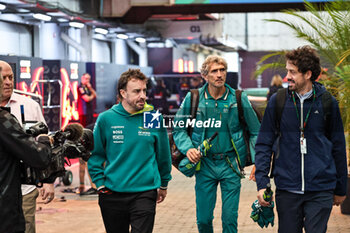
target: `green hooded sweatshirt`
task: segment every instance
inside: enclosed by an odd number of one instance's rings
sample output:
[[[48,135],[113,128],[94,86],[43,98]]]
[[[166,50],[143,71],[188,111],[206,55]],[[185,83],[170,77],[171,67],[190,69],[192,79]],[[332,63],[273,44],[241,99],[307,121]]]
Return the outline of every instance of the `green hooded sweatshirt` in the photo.
[[[144,109],[137,113],[133,114],[128,113],[123,107],[121,103],[112,107],[112,108],[100,114],[96,122],[94,130],[94,149],[91,157],[88,162],[88,169],[93,182],[99,187],[104,186],[116,192],[141,192],[159,188],[160,187],[166,187],[171,178],[171,159],[169,142],[166,129],[161,126],[160,128],[144,128],[143,117],[144,119],[144,112],[152,113],[153,107],[146,104]],[[162,122],[161,116],[159,121]]]

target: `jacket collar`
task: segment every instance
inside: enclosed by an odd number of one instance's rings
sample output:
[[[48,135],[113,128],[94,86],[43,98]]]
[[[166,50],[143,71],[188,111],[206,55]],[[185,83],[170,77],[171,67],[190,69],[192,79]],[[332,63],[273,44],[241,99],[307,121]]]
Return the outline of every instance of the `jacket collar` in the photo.
[[[208,83],[205,83],[202,87],[198,89],[199,91],[200,98],[203,95],[206,100],[208,97],[206,92],[208,84]],[[233,94],[235,93],[234,89],[231,87],[226,83],[225,82],[225,86],[227,90],[224,97],[224,99],[225,101],[230,93]]]

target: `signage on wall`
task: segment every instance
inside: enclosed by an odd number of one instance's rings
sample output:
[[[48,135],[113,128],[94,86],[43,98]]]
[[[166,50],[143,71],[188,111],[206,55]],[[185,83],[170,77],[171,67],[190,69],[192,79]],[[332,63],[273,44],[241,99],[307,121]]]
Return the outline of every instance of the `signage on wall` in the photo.
[[[202,20],[201,21],[197,20],[191,21],[167,21],[161,23],[157,22],[158,29],[160,33],[163,37],[179,39],[186,39],[191,38],[195,39],[201,37],[199,36],[205,37],[209,35],[212,37],[218,37],[222,36],[223,30],[222,21]]]
[[[30,79],[31,77],[31,61],[29,60],[20,60],[20,78],[23,79]]]
[[[186,60],[189,58],[185,59],[181,58],[175,61],[174,70],[173,70],[174,72],[183,73],[193,73],[194,71],[194,62],[191,60]]]
[[[71,63],[70,66],[71,75],[70,73],[70,79],[77,79],[79,78],[78,73],[78,68],[79,68],[77,63]]]
[[[71,81],[69,78],[67,70],[65,68],[61,68],[61,80],[63,85],[62,90],[62,98],[61,96],[62,106],[61,114],[62,120],[62,124],[61,128],[65,128],[70,121],[73,120],[78,120],[79,118],[79,113],[78,113],[76,105],[78,96],[77,93],[77,89],[78,81]],[[76,62],[71,64],[76,64],[77,66]]]

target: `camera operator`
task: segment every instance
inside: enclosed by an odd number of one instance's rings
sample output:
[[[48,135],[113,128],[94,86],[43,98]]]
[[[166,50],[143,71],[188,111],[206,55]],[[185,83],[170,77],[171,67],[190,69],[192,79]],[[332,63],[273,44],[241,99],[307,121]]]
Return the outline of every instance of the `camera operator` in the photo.
[[[35,138],[25,133],[16,118],[8,112],[5,108],[1,107],[0,112],[0,194],[0,217],[1,221],[0,228],[0,233],[23,233],[25,230],[25,222],[22,209],[22,201],[20,175],[20,160],[32,167],[40,169],[45,168],[49,163],[50,153],[50,144],[49,137],[43,136],[39,138],[41,142],[35,141]],[[1,65],[0,68],[0,101],[2,97],[3,80],[1,73]]]
[[[45,124],[45,121],[39,104],[30,98],[17,94],[13,92],[14,86],[14,76],[13,71],[11,67],[8,63],[4,61],[0,61],[0,66],[2,69],[1,73],[3,78],[3,86],[2,95],[1,106],[8,107],[10,108],[10,113],[16,117],[20,124],[24,124],[21,121],[21,114],[20,105],[24,105],[24,112],[25,120],[44,122]],[[21,186],[23,198],[22,207],[26,222],[26,233],[35,233],[35,222],[36,200],[39,194],[38,189],[33,185],[23,185]],[[54,188],[53,184],[47,184],[45,183],[41,189],[39,189],[42,198],[46,204],[53,200],[54,196]]]

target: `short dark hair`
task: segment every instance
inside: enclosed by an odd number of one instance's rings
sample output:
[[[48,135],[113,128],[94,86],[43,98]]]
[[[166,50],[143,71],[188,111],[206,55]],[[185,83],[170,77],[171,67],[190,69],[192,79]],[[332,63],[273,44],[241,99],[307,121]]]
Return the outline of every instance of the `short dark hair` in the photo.
[[[121,89],[125,90],[128,82],[132,79],[136,79],[144,81],[147,83],[148,82],[148,78],[139,70],[141,69],[129,69],[129,70],[121,74],[119,81],[118,80],[117,90],[119,98],[121,99],[123,98],[120,92]]]
[[[314,49],[309,46],[301,46],[303,47],[298,47],[297,49],[287,52],[285,56],[287,60],[288,61],[289,61],[294,65],[298,67],[298,71],[304,74],[308,71],[310,70],[312,72],[311,81],[315,81],[318,77],[320,75],[321,69],[320,62],[320,58],[315,49]]]

